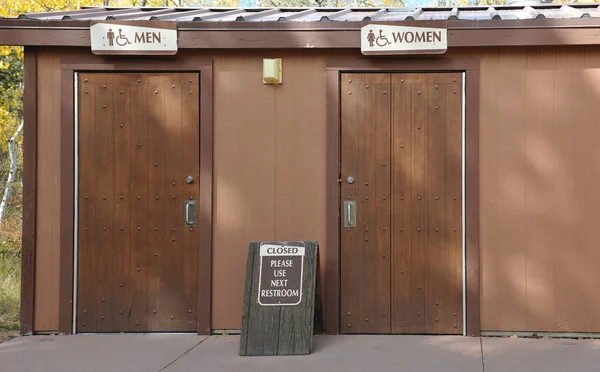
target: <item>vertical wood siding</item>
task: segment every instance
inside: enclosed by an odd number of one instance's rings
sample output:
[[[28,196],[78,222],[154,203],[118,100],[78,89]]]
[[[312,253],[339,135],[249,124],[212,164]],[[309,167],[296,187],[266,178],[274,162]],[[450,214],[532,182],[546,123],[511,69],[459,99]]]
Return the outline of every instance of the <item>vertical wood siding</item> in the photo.
[[[593,47],[544,47],[546,48],[490,49],[481,52],[481,164],[481,247],[482,289],[481,312],[482,330],[584,332],[600,332],[600,295],[594,284],[599,282],[600,236],[600,197],[597,192],[600,180],[600,158],[597,144],[600,140],[599,117],[600,49]]]
[[[600,228],[600,194],[596,191],[600,183],[600,125],[600,47],[495,48],[463,49],[449,52],[446,57],[471,55],[480,60],[480,134],[481,330],[515,330],[600,332],[600,293],[594,285],[600,281]],[[327,58],[362,58],[358,52],[329,55],[314,51],[276,53],[230,52],[214,55],[214,211],[212,327],[216,329],[240,328],[247,246],[250,240],[318,240],[323,254],[325,238],[325,187],[326,173],[326,98],[325,67]],[[38,103],[39,117],[36,279],[35,331],[49,331],[58,329],[58,302],[60,187],[59,159],[61,140],[59,136],[60,114],[60,51],[67,58],[90,55],[88,50],[73,51],[41,49],[39,56]],[[283,57],[283,84],[279,86],[262,85],[262,58]]]
[[[325,104],[326,100],[325,81],[325,60],[321,57],[310,57],[298,52],[283,54],[283,84],[279,86],[262,85],[262,59],[267,56],[258,53],[215,56],[214,169],[215,190],[214,195],[213,280],[212,325],[215,329],[233,329],[241,327],[241,314],[248,243],[253,240],[300,240],[313,239],[324,245],[325,235]]]
[[[60,62],[56,55],[51,52],[40,52],[38,59],[38,148],[38,170],[37,223],[35,293],[34,306],[34,331],[40,332],[47,331],[54,331],[58,329],[59,270],[60,200],[60,148],[61,143],[60,132]]]

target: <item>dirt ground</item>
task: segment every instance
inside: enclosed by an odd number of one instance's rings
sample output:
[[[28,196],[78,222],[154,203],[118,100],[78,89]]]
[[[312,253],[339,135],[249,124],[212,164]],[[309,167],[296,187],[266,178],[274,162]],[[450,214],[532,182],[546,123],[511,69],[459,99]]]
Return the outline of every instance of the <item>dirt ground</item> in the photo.
[[[18,318],[4,314],[0,314],[0,343],[1,343],[11,338],[13,338],[19,335],[18,324]]]
[[[0,343],[1,343],[7,340],[15,337],[18,336],[19,332],[15,330],[10,330],[0,329]]]

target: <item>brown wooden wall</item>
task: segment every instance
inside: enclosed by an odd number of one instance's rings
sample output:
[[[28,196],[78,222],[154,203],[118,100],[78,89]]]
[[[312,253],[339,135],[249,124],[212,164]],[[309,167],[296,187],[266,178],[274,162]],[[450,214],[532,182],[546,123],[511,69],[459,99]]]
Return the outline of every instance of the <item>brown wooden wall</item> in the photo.
[[[245,56],[240,53],[215,57],[214,64],[215,109],[214,114],[214,207],[212,328],[217,329],[240,328],[248,242],[254,240],[316,240],[323,244],[325,240],[325,140],[326,93],[324,88],[325,59],[304,56],[300,53],[284,54],[284,83],[280,86],[262,85],[262,55]]]
[[[59,268],[60,224],[60,189],[61,185],[60,170],[60,148],[61,143],[60,132],[60,61],[52,52],[38,54],[38,77],[37,81],[38,97],[38,143],[37,152],[38,175],[37,192],[37,237],[34,310],[34,330],[39,332],[44,331],[54,331],[58,329]]]
[[[600,179],[600,128],[597,124],[600,110],[600,47],[563,47],[460,50],[449,52],[446,57],[471,55],[481,60],[480,90],[481,314],[482,330],[518,330],[600,332],[600,293],[594,286],[600,279],[600,228],[600,195],[596,192]],[[240,327],[245,263],[248,243],[252,240],[316,240],[325,244],[325,180],[332,175],[325,174],[326,134],[326,99],[325,66],[330,55],[315,51],[265,53],[231,52],[214,54],[214,205],[212,329],[235,329]],[[35,331],[49,331],[58,329],[58,302],[60,187],[60,63],[82,55],[89,56],[89,50],[40,50],[38,65],[39,142],[38,147],[38,225],[35,312]],[[262,58],[283,57],[283,84],[279,87],[262,85]],[[339,53],[335,56],[362,58],[358,52]],[[195,58],[191,53],[180,53],[180,58]]]
[[[482,54],[481,97],[481,135],[480,139],[482,300],[481,304],[482,330],[508,330],[600,332],[600,291],[596,288],[600,278],[598,267],[600,259],[600,195],[597,191],[600,183],[600,48],[538,48],[503,50],[487,50]]]

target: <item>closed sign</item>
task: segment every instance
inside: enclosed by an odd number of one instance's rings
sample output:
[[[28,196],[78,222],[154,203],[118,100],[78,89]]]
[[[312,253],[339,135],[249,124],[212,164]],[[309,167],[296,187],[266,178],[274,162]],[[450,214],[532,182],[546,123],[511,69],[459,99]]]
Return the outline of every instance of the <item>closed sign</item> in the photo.
[[[305,247],[293,246],[285,246],[269,244],[260,245],[260,259],[258,299],[259,304],[265,306],[292,305],[299,305],[302,299],[302,285],[303,263],[305,252]]]

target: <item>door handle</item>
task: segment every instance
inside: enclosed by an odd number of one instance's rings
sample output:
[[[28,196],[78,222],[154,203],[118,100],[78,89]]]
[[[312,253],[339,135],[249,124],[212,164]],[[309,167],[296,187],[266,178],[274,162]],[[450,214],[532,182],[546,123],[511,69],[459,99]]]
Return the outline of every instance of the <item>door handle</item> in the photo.
[[[357,224],[356,217],[356,201],[350,200],[352,201],[344,201],[344,227],[357,227],[356,222]]]
[[[186,200],[184,206],[185,209],[184,214],[184,223],[185,227],[191,227],[196,226],[196,201],[194,201]]]

